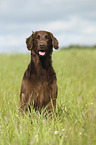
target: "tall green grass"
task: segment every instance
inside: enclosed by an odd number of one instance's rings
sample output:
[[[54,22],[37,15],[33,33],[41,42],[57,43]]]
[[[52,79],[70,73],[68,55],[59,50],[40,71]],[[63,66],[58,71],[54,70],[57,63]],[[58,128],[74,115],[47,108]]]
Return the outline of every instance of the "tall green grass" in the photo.
[[[96,50],[86,49],[87,50],[74,49],[70,50],[63,50],[53,53],[53,65],[55,70],[57,74],[58,84],[58,95],[56,113],[54,113],[53,117],[48,116],[44,117],[43,113],[39,114],[33,110],[30,118],[28,113],[23,116],[21,116],[18,111],[19,97],[19,93],[22,77],[25,70],[29,62],[30,58],[29,54],[25,54],[19,55],[20,54],[8,55],[0,55],[0,145],[59,145],[96,145]]]

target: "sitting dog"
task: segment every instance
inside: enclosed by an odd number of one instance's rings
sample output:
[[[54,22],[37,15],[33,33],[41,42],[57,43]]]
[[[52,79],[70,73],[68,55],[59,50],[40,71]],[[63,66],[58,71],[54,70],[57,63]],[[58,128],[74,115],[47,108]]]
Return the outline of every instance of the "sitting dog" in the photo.
[[[56,50],[57,49],[59,48],[58,44],[58,40],[54,37],[52,33],[45,31],[35,31],[37,32],[33,32],[33,33],[30,37],[26,39],[26,42],[28,50],[31,50],[31,60],[26,71],[25,71],[22,82],[20,96],[20,103],[19,103],[21,112],[22,111],[26,111],[29,109],[31,112],[31,104],[35,110],[40,110],[45,107],[47,106],[48,110],[50,111],[54,109],[55,109],[56,105],[57,93],[57,83],[56,74],[52,66],[52,61],[51,57],[53,50],[53,46]]]

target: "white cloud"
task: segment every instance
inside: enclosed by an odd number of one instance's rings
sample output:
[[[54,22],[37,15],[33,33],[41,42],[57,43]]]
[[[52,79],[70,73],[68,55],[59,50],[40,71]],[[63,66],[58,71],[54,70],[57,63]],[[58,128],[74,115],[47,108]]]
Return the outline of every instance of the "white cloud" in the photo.
[[[57,3],[64,2],[64,0],[40,0],[43,2],[47,4],[53,3]],[[65,0],[65,1],[66,1],[67,0]]]

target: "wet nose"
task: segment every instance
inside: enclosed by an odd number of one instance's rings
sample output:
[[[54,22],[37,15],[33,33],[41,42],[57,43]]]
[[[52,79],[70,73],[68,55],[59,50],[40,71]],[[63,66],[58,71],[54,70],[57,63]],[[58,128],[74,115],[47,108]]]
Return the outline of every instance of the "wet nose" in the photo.
[[[40,48],[44,48],[45,47],[44,43],[40,43]]]

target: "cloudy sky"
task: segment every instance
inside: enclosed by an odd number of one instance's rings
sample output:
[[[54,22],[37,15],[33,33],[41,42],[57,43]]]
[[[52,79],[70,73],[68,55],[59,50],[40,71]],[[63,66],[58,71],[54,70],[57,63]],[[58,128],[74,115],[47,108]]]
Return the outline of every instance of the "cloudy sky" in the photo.
[[[54,35],[59,41],[60,47],[65,46],[63,47],[68,46],[72,44],[87,45],[92,45],[96,44],[96,0],[0,0],[0,53],[11,52],[27,52],[25,41],[27,37],[29,37],[30,36],[32,31],[40,30],[44,30],[51,31]]]

